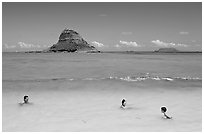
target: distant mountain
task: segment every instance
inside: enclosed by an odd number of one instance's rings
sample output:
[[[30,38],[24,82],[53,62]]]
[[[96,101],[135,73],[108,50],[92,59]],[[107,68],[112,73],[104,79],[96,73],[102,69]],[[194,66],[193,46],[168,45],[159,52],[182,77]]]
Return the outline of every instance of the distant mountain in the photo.
[[[85,51],[99,51],[93,46],[92,46],[85,41],[76,31],[72,30],[66,28],[66,29],[63,30],[59,37],[59,39],[57,43],[52,46],[47,50],[50,52],[68,52]]]
[[[170,53],[176,52],[180,52],[180,51],[174,48],[161,48],[153,52],[172,52]]]

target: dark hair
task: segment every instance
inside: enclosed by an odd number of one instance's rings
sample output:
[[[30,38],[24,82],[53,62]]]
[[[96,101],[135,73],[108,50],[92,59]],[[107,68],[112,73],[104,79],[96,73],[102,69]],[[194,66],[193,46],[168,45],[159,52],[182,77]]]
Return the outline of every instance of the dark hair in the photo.
[[[126,100],[124,99],[122,99],[122,103],[123,107]]]
[[[161,107],[161,111],[164,112],[168,111],[167,110],[167,108],[165,107]]]
[[[24,99],[28,98],[27,94],[26,96],[25,94]]]

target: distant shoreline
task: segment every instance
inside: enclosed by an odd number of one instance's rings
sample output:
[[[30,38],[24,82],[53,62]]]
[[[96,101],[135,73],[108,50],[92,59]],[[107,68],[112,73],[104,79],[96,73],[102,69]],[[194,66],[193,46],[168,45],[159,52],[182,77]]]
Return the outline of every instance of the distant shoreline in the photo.
[[[150,51],[103,51],[105,52],[102,51],[101,53],[114,53],[129,54],[159,54],[157,55],[162,54],[202,54],[202,51],[184,51],[170,52],[164,52]]]
[[[184,51],[170,52],[166,52],[150,51],[88,51],[86,52],[72,52],[75,53],[102,53],[117,54],[135,54],[146,55],[146,54],[150,55],[148,54],[153,55],[161,55],[165,54],[170,55],[176,54],[174,55],[181,54],[202,54],[202,51]],[[53,52],[37,51],[21,51],[19,52],[1,52],[4,53],[71,53],[69,52]]]

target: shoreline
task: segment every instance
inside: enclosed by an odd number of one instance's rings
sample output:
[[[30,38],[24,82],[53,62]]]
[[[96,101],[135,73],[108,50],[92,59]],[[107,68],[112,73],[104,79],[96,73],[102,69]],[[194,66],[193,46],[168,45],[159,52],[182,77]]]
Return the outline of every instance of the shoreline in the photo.
[[[18,52],[2,52],[2,54],[5,53],[81,53],[79,54],[83,53],[87,53],[89,54],[94,53],[92,54],[101,53],[116,54],[131,54],[146,55],[165,55],[163,54],[172,55],[187,54],[202,54],[202,51],[187,51],[171,52],[165,52],[149,51],[96,51],[98,52],[92,51],[87,51],[71,52],[52,52],[36,51],[22,51]]]

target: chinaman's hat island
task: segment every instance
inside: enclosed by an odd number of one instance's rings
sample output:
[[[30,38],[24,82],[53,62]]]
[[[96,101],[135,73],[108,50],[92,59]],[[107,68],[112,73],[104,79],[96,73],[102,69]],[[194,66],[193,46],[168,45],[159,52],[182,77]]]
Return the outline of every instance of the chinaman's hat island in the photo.
[[[96,53],[124,53],[141,54],[150,54],[167,53],[201,53],[203,52],[195,51],[180,51],[174,48],[161,48],[157,50],[153,51],[101,51],[97,50],[97,48],[91,45],[86,41],[85,41],[79,33],[73,30],[67,29],[69,28],[65,28],[61,33],[57,42],[57,43],[52,45],[52,46],[45,50],[39,51],[28,51],[25,53],[54,53],[69,52],[67,53],[75,52],[79,52]]]

